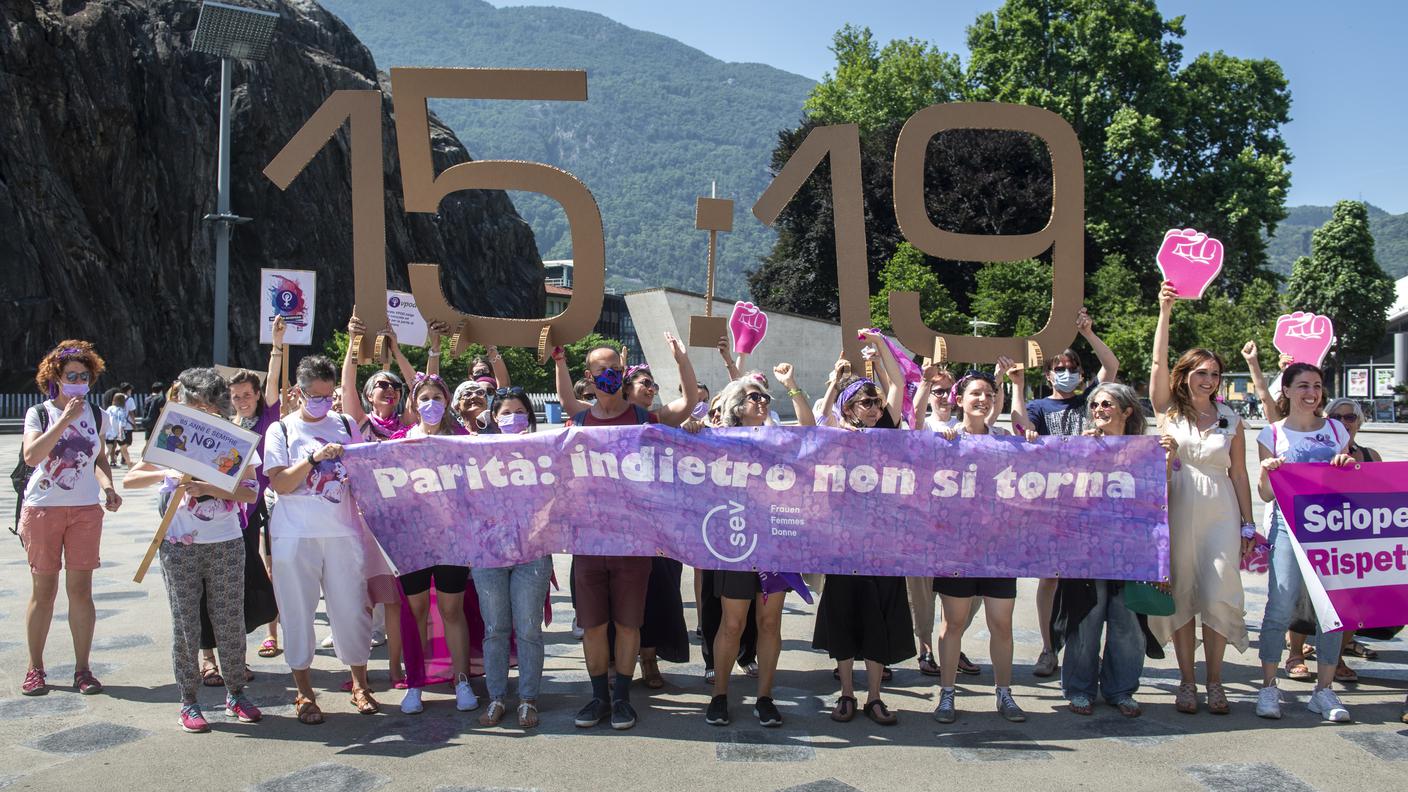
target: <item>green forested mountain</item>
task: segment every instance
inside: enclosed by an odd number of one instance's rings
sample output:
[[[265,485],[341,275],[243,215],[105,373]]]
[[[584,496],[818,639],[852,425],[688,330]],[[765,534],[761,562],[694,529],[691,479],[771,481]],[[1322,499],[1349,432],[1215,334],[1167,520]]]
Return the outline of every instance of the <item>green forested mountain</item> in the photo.
[[[1298,206],[1287,208],[1287,218],[1278,225],[1276,234],[1268,240],[1267,252],[1271,267],[1282,276],[1289,276],[1295,259],[1310,254],[1311,233],[1331,218],[1333,206]],[[1371,232],[1375,239],[1375,255],[1378,262],[1388,276],[1396,280],[1408,276],[1408,213],[1394,215],[1370,204],[1368,209]]]
[[[745,275],[772,247],[774,235],[748,211],[769,181],[768,164],[779,130],[797,125],[812,80],[764,65],[722,62],[672,39],[624,26],[598,14],[561,8],[531,7],[498,8],[478,0],[321,0],[323,5],[343,19],[371,50],[380,66],[445,66],[583,68],[588,72],[588,102],[435,101],[431,108],[456,132],[472,157],[539,161],[569,170],[590,188],[601,208],[605,229],[608,283],[619,288],[667,285],[704,291],[707,233],[694,230],[694,201],[717,179],[719,196],[736,200],[734,232],[721,235],[718,295],[746,299]],[[566,218],[555,203],[537,195],[511,193],[518,210],[531,224],[544,259],[571,257]]]

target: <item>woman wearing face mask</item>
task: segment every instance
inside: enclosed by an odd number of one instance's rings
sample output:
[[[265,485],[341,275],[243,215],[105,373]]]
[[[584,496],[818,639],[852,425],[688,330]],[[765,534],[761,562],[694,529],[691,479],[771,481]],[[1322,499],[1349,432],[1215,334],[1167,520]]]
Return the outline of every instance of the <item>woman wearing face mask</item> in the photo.
[[[1123,581],[1062,578],[1058,586],[1054,606],[1056,616],[1052,631],[1055,651],[1065,644],[1065,655],[1061,670],[1061,684],[1071,712],[1082,715],[1092,715],[1094,701],[1100,693],[1126,717],[1139,717],[1143,708],[1133,697],[1143,670],[1146,645],[1144,619],[1124,605]],[[1126,385],[1103,382],[1087,394],[1086,435],[1096,437],[1139,436],[1145,434],[1146,420],[1135,392]],[[1101,643],[1102,631],[1105,637],[1102,658]]]
[[[880,697],[885,666],[895,664],[915,656],[913,626],[908,605],[904,578],[876,575],[827,575],[816,617],[813,648],[825,650],[837,662],[841,691],[830,717],[837,722],[852,721],[857,711],[853,676],[855,659],[864,659],[869,696],[863,710],[867,718],[880,725],[895,725],[897,719]],[[889,386],[883,394],[877,384],[869,379],[853,377],[839,381],[840,392],[833,408],[833,421],[850,430],[895,428],[899,424],[904,394],[902,376],[886,342],[879,336],[866,334],[863,339],[880,350],[879,362],[887,369]]]
[[[412,618],[411,624],[401,623],[416,631],[414,635],[402,637],[403,647],[427,634],[432,578],[436,594],[436,604],[453,666],[456,709],[463,712],[475,710],[480,705],[470,685],[470,634],[465,612],[465,601],[470,571],[466,565],[439,565],[402,574],[399,582]],[[410,394],[418,417],[417,424],[397,433],[392,439],[461,435],[466,433],[447,413],[449,391],[439,376],[417,374]],[[422,689],[418,681],[425,675],[407,675],[413,678],[400,706],[403,713],[412,714],[423,712]]]
[[[303,398],[302,409],[271,426],[266,436],[264,467],[272,489],[279,494],[269,518],[274,560],[274,586],[285,631],[285,655],[298,692],[294,704],[298,721],[310,725],[323,723],[323,714],[315,701],[310,670],[315,648],[313,624],[321,590],[338,657],[351,668],[353,705],[360,714],[374,714],[380,710],[368,684],[366,667],[371,648],[371,615],[365,571],[364,529],[347,483],[347,473],[340,460],[344,446],[358,440],[348,417],[330,411],[337,372],[330,360],[315,354],[301,359],[295,377]]]
[[[268,532],[269,512],[263,497],[270,483],[256,465],[254,469],[259,485],[252,503],[240,503],[238,508],[241,527],[245,542],[244,579],[244,614],[246,631],[251,632],[266,624],[270,633],[259,650],[259,657],[275,657],[279,654],[278,609],[270,576],[268,556],[260,559],[259,542],[262,533],[266,554],[269,546]],[[284,319],[280,316],[274,318],[273,352],[269,356],[269,369],[261,385],[258,374],[242,369],[231,378],[228,386],[234,423],[260,436],[258,450],[262,452],[264,432],[279,418],[279,399],[278,376],[283,359]],[[201,683],[208,687],[220,687],[226,683],[215,660],[215,628],[210,618],[209,597],[200,598],[200,617]],[[254,673],[246,665],[244,673],[246,683],[254,679]],[[131,486],[127,479],[122,486]]]
[[[941,723],[953,723],[957,717],[955,690],[963,634],[967,629],[975,600],[981,598],[989,632],[997,711],[1001,717],[1011,722],[1023,722],[1027,718],[1013,698],[1010,689],[1013,651],[1012,619],[1016,595],[1016,578],[967,578],[940,576],[933,579],[933,588],[940,596],[943,617],[939,637],[941,679],[940,700],[933,717]],[[954,384],[950,399],[960,413],[960,422],[955,426],[942,429],[940,433],[951,441],[966,435],[1008,436],[1012,433],[988,423],[997,401],[998,381],[986,373],[971,370]],[[1014,429],[1023,432],[1029,441],[1036,441],[1037,433],[1027,424],[1024,406],[1024,370],[1010,359],[1003,357],[998,360],[995,370],[1009,379],[1013,386],[1013,404],[1011,413]]]
[[[33,468],[22,495],[18,528],[31,571],[32,587],[26,614],[29,664],[20,692],[30,696],[47,694],[43,657],[62,568],[65,572],[69,626],[74,646],[74,687],[82,694],[99,694],[103,687],[90,670],[89,657],[96,618],[92,595],[92,572],[100,566],[99,551],[104,508],[115,512],[123,502],[114,489],[103,441],[110,427],[104,412],[84,402],[90,386],[104,372],[104,363],[88,341],[64,340],[41,360],[34,381],[47,400],[26,411],[21,454],[25,464]]]
[[[172,663],[181,698],[179,722],[186,732],[203,733],[211,730],[197,701],[199,675],[196,659],[202,631],[202,611],[208,609],[212,632],[227,670],[244,668],[245,644],[244,584],[247,553],[241,518],[242,509],[256,502],[258,486],[255,472],[260,460],[257,452],[249,459],[237,489],[228,492],[208,483],[195,480],[180,486],[181,473],[143,462],[129,472],[124,480],[124,488],[140,488],[158,484],[177,502],[176,511],[160,549],[161,567],[172,615]],[[192,368],[181,372],[179,402],[208,414],[222,416],[231,412],[229,388],[212,368]],[[224,714],[245,723],[258,722],[262,714],[244,695],[245,676],[237,672],[225,674],[223,683],[227,691]]]
[[[1340,421],[1320,417],[1325,401],[1322,373],[1318,367],[1305,363],[1293,363],[1283,372],[1283,388],[1276,408],[1285,417],[1264,427],[1258,436],[1258,451],[1261,462],[1258,492],[1272,510],[1271,555],[1268,585],[1268,599],[1262,624],[1259,654],[1263,670],[1263,688],[1259,691],[1256,712],[1260,718],[1281,718],[1281,703],[1276,678],[1284,645],[1284,636],[1304,584],[1287,523],[1273,494],[1269,474],[1285,463],[1327,462],[1336,468],[1354,464],[1355,459],[1346,452],[1352,438]],[[1317,683],[1306,707],[1330,722],[1348,722],[1351,716],[1331,687],[1341,651],[1341,635],[1323,630],[1316,637]]]
[[[517,719],[519,728],[532,728],[539,723],[537,703],[544,661],[544,645],[542,633],[544,606],[553,572],[551,555],[509,567],[473,569],[474,584],[478,594],[479,610],[485,626],[484,647],[485,680],[490,702],[479,721],[482,726],[497,726],[506,714],[511,630],[516,642],[519,673]],[[536,431],[536,420],[531,402],[521,388],[505,388],[498,391],[494,407],[494,421],[503,434],[523,434]]]
[[[389,336],[385,341],[395,358],[401,377],[387,371],[379,371],[368,378],[359,395],[357,387],[357,355],[350,343],[343,362],[341,384],[344,412],[354,423],[364,441],[374,441],[387,439],[416,425],[411,403],[401,404],[401,396],[404,383],[414,379],[415,370],[400,348],[392,331],[388,328],[385,332]],[[365,334],[366,330],[362,322],[355,316],[348,321],[349,338]],[[430,350],[438,357],[439,350]]]
[[[1154,339],[1149,394],[1162,432],[1175,453],[1169,485],[1170,580],[1176,610],[1172,617],[1149,617],[1150,628],[1161,643],[1173,641],[1180,673],[1180,686],[1175,701],[1178,712],[1197,713],[1198,705],[1195,671],[1196,623],[1201,620],[1207,682],[1207,706],[1212,714],[1226,714],[1230,710],[1222,683],[1222,659],[1229,643],[1242,653],[1248,646],[1239,560],[1251,549],[1254,529],[1242,423],[1234,411],[1216,401],[1224,369],[1221,359],[1208,349],[1193,349],[1184,353],[1170,371],[1168,364],[1169,325],[1177,295],[1172,283],[1164,282],[1159,297],[1160,313]]]
[[[780,623],[787,590],[806,591],[798,576],[739,571],[712,571],[707,574],[712,595],[720,600],[722,613],[712,648],[714,658],[736,658],[750,612],[755,613],[757,626],[758,684],[754,714],[764,728],[781,726],[782,718],[771,696],[773,681],[781,651]],[[759,427],[771,424],[770,413],[771,396],[755,377],[744,377],[730,383],[720,392],[720,411],[723,427]],[[705,714],[710,725],[726,725],[730,722],[728,696],[731,663],[724,661],[716,674],[712,699]],[[797,388],[791,364],[781,363],[775,367],[774,374],[791,398],[800,426],[814,426],[815,422],[804,392]]]
[[[489,410],[490,397],[494,391],[492,385],[472,379],[459,384],[454,391],[452,402],[455,417],[462,427],[470,434],[497,434],[499,430]]]

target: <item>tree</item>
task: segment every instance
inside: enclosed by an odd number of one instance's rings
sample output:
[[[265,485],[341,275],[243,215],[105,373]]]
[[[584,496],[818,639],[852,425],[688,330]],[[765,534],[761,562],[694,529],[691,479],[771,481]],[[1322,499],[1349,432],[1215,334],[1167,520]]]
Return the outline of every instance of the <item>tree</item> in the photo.
[[[1045,324],[1051,309],[1052,276],[1050,264],[1034,260],[988,263],[977,273],[977,288],[972,297],[971,305],[974,318],[982,321],[993,322],[995,326],[982,332],[986,335],[1011,336],[1024,336],[1033,334]]]
[[[949,291],[925,262],[925,255],[907,242],[900,244],[895,254],[879,273],[880,288],[870,299],[871,325],[887,332],[892,330],[889,313],[888,296],[891,291],[910,291],[919,293],[921,314],[926,325],[939,332],[954,333],[968,333],[967,318],[961,312]]]
[[[836,72],[826,74],[813,90],[804,106],[809,118],[824,124],[854,123],[859,125],[864,136],[929,105],[958,99],[962,90],[962,74],[958,57],[916,39],[894,40],[878,50],[870,29],[847,25],[835,34],[831,48],[837,63]]]
[[[1383,338],[1387,311],[1395,299],[1395,285],[1385,274],[1375,258],[1373,238],[1369,231],[1367,205],[1358,201],[1338,201],[1335,206],[1331,218],[1312,234],[1311,255],[1297,260],[1293,265],[1287,296],[1290,308],[1330,316],[1341,344],[1338,352],[1370,353]]]

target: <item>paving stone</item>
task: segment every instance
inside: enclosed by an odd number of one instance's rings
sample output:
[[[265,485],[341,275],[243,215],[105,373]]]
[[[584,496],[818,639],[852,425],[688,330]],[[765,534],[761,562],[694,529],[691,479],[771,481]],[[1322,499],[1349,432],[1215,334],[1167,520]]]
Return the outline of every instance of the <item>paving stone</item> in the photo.
[[[313,765],[289,774],[269,779],[250,788],[252,792],[304,792],[311,789],[320,792],[368,792],[389,782],[390,778],[345,765],[331,762]]]
[[[43,696],[0,700],[0,720],[16,720],[40,717],[47,717],[74,714],[86,710],[86,704],[77,694],[67,695],[52,692]]]
[[[148,731],[114,723],[89,723],[40,737],[24,745],[47,753],[71,756],[80,756],[94,753],[142,739],[150,735]]]
[[[809,744],[802,742],[808,736],[794,732],[790,733],[775,731],[741,730],[726,733],[716,745],[716,758],[721,761],[732,762],[791,762],[808,761],[815,758],[815,749]]]
[[[116,609],[107,609],[97,608],[95,611],[95,620],[100,621],[121,613],[121,611]],[[68,613],[66,610],[62,612],[55,612],[54,617],[54,621],[61,622],[68,622]]]
[[[936,733],[939,747],[948,748],[956,762],[986,762],[1050,760],[1052,755],[1040,745],[1020,732],[1012,730],[985,730],[966,732]]]
[[[540,788],[504,787],[462,786],[444,786],[436,787],[432,792],[541,792]]]
[[[1147,717],[1129,718],[1120,716],[1087,719],[1086,724],[1088,728],[1107,739],[1134,746],[1145,746],[1162,744],[1186,736],[1187,732],[1183,729]]]
[[[390,719],[383,719],[363,738],[362,743],[369,744],[408,743],[418,745],[442,745],[463,733],[466,722],[463,715],[456,711],[455,716],[428,716],[424,714]]]
[[[153,639],[147,635],[135,634],[128,634],[108,637],[94,642],[93,651],[116,651],[150,645],[153,643]]]
[[[93,596],[94,602],[128,600],[145,598],[149,595],[148,591],[140,589],[128,589],[126,590],[96,593]]]
[[[834,778],[827,778],[779,790],[776,792],[861,792],[857,788],[839,781]]]
[[[1312,788],[1294,775],[1276,765],[1268,763],[1222,764],[1186,766],[1184,771],[1211,792],[1314,792]]]
[[[1339,732],[1340,736],[1382,760],[1389,761],[1408,761],[1408,732],[1371,732],[1346,730]]]
[[[23,647],[23,643],[16,641],[0,641],[0,653],[11,651]]]
[[[68,663],[49,667],[47,671],[50,684],[71,685],[75,669],[74,664]],[[101,662],[90,662],[90,669],[99,680],[111,674],[121,667],[120,665]]]
[[[20,780],[23,776],[15,775],[7,775],[5,776],[0,776],[0,789],[8,788]]]

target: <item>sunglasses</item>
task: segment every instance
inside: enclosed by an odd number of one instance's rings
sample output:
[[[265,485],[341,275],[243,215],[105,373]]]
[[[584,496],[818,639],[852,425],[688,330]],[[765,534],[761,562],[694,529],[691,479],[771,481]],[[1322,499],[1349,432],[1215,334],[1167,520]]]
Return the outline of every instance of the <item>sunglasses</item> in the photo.
[[[1097,401],[1093,401],[1088,404],[1093,411],[1096,408],[1109,410],[1119,406],[1114,402],[1107,399]]]
[[[1330,417],[1343,423],[1347,424],[1352,423],[1356,423],[1359,421],[1359,417],[1353,413],[1344,413],[1346,414],[1331,415]]]
[[[855,402],[855,406],[859,409],[866,410],[880,407],[885,403],[883,399],[876,397],[865,397]]]
[[[1062,365],[1052,366],[1051,371],[1055,373],[1079,372],[1082,370],[1077,366]]]
[[[381,379],[374,383],[373,388],[375,390],[390,389],[395,390],[397,387],[395,383],[387,379]]]
[[[760,392],[749,392],[746,396],[747,400],[755,404],[768,405],[772,399],[770,395]]]
[[[633,384],[637,387],[649,390],[659,390],[659,385],[651,379],[639,379]]]
[[[487,387],[481,385],[477,386],[471,386],[467,387],[463,390],[462,395],[478,395],[482,396],[487,394],[489,392]]]
[[[81,372],[69,372],[63,375],[65,381],[70,383],[87,382],[91,382],[91,373],[87,371],[83,371]]]
[[[495,391],[495,395],[500,399],[512,396],[522,396],[526,393],[523,388],[515,386],[511,387],[505,388],[500,388]]]

